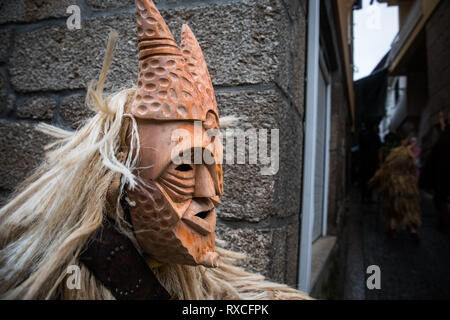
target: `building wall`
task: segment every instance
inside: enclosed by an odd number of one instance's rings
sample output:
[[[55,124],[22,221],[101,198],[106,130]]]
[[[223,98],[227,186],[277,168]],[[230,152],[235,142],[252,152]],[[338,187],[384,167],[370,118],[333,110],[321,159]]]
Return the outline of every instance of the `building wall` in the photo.
[[[347,83],[348,99],[351,112],[352,130],[356,130],[355,123],[355,96],[353,80],[353,9],[354,0],[335,0],[338,16],[339,24],[340,38],[343,54],[343,72]]]
[[[196,35],[204,51],[214,85],[220,110],[222,116],[233,115],[241,117],[240,128],[280,129],[280,171],[274,176],[261,176],[259,165],[225,165],[224,170],[225,192],[223,203],[218,212],[218,235],[228,242],[228,247],[248,253],[249,259],[244,264],[254,271],[258,271],[272,279],[294,285],[297,280],[299,222],[302,168],[305,54],[305,1],[292,0],[160,0],[156,2],[178,42],[182,23],[188,23]],[[41,0],[38,5],[33,0],[1,1],[0,9],[0,196],[3,201],[43,158],[42,146],[50,140],[33,129],[40,120],[67,128],[75,128],[91,114],[83,105],[86,84],[99,76],[109,31],[113,29],[119,31],[119,39],[106,87],[108,93],[132,86],[136,83],[138,66],[134,0]],[[66,27],[67,7],[76,2],[81,8],[82,30],[70,30]]]
[[[348,162],[350,158],[351,134],[354,112],[352,105],[354,101],[354,92],[351,71],[352,66],[351,53],[353,49],[352,8],[354,1],[322,1],[321,6],[320,47],[321,45],[322,62],[326,67],[330,83],[330,120],[329,163],[327,215],[327,234],[337,236],[340,225],[340,215],[346,195],[346,188],[349,181]],[[350,72],[350,89],[348,78]]]
[[[330,154],[328,209],[328,218],[327,225],[329,234],[336,235],[340,226],[342,214],[342,210],[344,210],[344,202],[347,195],[347,189],[349,181],[349,169],[348,164],[350,152],[350,147],[351,123],[348,100],[346,96],[346,90],[345,83],[339,73],[335,73],[332,77],[331,101]]]
[[[450,1],[441,1],[436,10],[429,20],[426,26],[426,42],[428,75],[428,101],[426,109],[422,113],[420,132],[422,139],[423,147],[427,152],[436,140],[439,132],[436,128],[439,122],[439,112],[442,111],[447,115],[450,111],[450,20]]]

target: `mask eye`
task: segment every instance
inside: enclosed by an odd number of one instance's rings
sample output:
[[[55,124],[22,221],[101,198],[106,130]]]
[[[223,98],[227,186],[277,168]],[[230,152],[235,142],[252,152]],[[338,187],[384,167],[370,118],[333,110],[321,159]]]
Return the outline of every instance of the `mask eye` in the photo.
[[[192,171],[193,169],[193,167],[191,165],[187,164],[183,164],[178,166],[174,169],[178,171],[185,172]]]

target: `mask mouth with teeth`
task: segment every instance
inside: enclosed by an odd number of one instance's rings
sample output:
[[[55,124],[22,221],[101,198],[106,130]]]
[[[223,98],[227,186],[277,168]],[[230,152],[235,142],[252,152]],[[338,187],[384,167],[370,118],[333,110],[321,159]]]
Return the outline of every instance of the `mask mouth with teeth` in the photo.
[[[136,0],[139,50],[139,75],[137,89],[128,112],[134,116],[137,122],[140,144],[139,161],[136,172],[141,182],[141,186],[127,191],[129,197],[135,204],[130,210],[130,216],[138,244],[147,255],[158,262],[216,267],[218,262],[218,255],[215,251],[216,206],[220,204],[220,197],[223,193],[222,160],[222,146],[220,141],[211,131],[219,132],[219,115],[213,87],[202,51],[194,35],[187,25],[183,25],[181,49],[179,49],[170,31],[153,2],[149,0]],[[201,154],[200,160],[195,157],[183,157],[180,162],[180,155]]]

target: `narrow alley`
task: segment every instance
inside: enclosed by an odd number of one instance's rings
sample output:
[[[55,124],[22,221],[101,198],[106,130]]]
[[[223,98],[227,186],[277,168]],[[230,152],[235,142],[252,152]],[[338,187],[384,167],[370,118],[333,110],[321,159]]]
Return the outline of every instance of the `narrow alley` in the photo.
[[[398,232],[395,238],[391,238],[385,230],[382,212],[378,204],[361,204],[356,190],[349,201],[348,232],[351,232],[348,239],[349,243],[346,255],[346,276],[345,299],[387,300],[417,300],[450,299],[450,293],[450,254],[450,235],[437,231],[437,218],[431,196],[423,192],[421,198],[423,226],[418,231],[420,242],[415,241],[407,231]],[[366,280],[369,276],[366,272],[367,268],[373,265],[379,266],[381,271],[381,290],[369,290],[366,285]]]

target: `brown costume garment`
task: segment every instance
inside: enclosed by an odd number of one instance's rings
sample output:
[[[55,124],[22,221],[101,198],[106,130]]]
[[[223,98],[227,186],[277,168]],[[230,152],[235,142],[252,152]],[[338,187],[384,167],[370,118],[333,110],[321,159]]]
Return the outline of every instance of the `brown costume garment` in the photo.
[[[419,193],[413,154],[407,147],[402,146],[397,148],[393,149],[380,168],[369,182],[372,185],[378,185],[383,197],[383,206],[386,222],[392,229],[409,226],[412,224],[417,228],[421,225]]]

